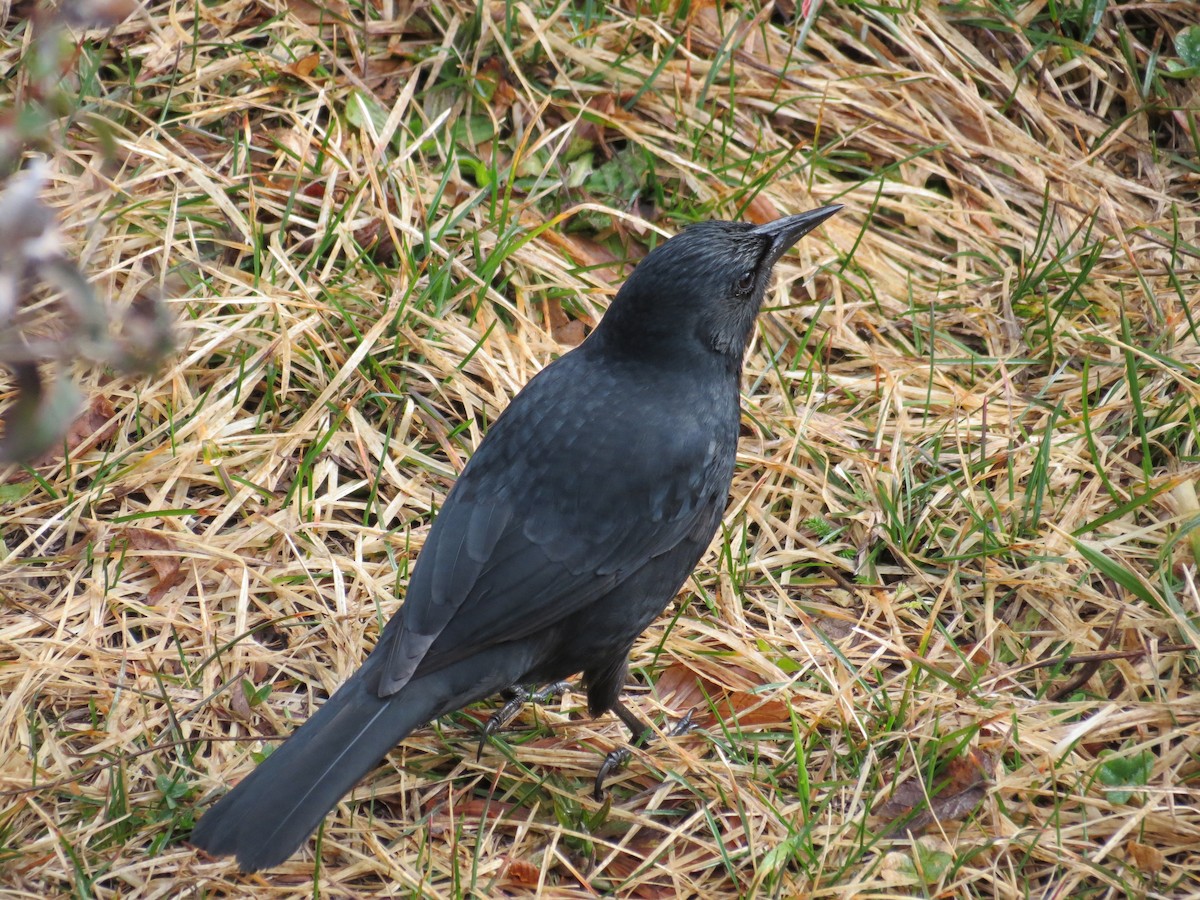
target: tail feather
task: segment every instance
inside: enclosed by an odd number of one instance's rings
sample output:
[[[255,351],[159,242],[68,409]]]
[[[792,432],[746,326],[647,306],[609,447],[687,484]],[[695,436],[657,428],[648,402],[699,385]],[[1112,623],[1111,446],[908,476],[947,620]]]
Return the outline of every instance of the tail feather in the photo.
[[[256,871],[280,864],[300,847],[330,809],[406,735],[442,711],[434,708],[428,692],[407,690],[383,699],[368,688],[361,669],[283,744],[201,818],[189,841],[195,846],[213,855],[235,855],[243,871]]]

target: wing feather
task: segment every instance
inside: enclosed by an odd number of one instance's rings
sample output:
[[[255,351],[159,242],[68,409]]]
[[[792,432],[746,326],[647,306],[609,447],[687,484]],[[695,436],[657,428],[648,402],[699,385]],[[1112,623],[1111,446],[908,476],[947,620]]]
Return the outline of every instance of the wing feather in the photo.
[[[501,642],[515,640],[550,626],[609,593],[649,561],[686,544],[680,567],[694,566],[697,544],[709,539],[727,495],[736,439],[736,389],[732,414],[670,416],[670,426],[637,414],[645,406],[636,395],[614,415],[612,403],[596,403],[603,391],[636,390],[637,380],[614,384],[590,382],[572,369],[576,350],[536,376],[495,423],[455,485],[433,525],[413,571],[404,605],[385,630],[378,649],[389,655],[378,691],[393,694],[416,674],[435,670]],[[606,420],[565,423],[569,418],[586,419],[603,408]],[[616,382],[621,374],[610,365],[602,368]],[[613,460],[626,460],[628,465],[613,473]]]

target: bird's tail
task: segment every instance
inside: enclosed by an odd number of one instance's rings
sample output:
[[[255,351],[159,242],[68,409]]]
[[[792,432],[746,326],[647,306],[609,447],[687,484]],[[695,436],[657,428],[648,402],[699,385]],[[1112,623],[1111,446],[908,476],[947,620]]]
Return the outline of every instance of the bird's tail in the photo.
[[[381,699],[370,686],[369,662],[345,683],[311,718],[203,816],[194,830],[189,842],[212,855],[235,855],[242,870],[256,871],[278,865],[296,851],[332,807],[408,733],[443,712],[429,691],[422,691],[417,681],[394,695]]]

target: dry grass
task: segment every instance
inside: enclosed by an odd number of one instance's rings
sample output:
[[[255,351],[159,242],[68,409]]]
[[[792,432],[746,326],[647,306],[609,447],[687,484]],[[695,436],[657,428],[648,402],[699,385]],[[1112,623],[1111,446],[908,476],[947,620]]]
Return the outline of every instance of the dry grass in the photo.
[[[65,88],[77,110],[49,132],[51,202],[85,271],[118,311],[148,288],[175,298],[181,349],[155,377],[136,380],[78,367],[92,410],[88,436],[49,462],[0,474],[0,892],[10,896],[491,896],[538,891],[548,896],[1196,896],[1200,891],[1200,606],[1195,569],[1200,266],[1197,82],[1160,76],[1173,34],[1194,15],[1191,3],[900,5],[827,2],[808,31],[785,7],[641,11],[567,2],[382,4],[385,11],[267,1],[155,5],[109,31],[87,32]],[[771,217],[832,202],[848,207],[787,259],[748,359],[740,464],[722,536],[674,607],[636,646],[641,707],[667,718],[695,705],[707,729],[640,752],[602,809],[586,793],[602,754],[624,738],[616,719],[588,720],[578,693],[529,713],[475,762],[471,711],[416,732],[327,819],[319,847],[260,877],[200,857],[185,844],[195,811],[251,768],[267,737],[286,733],[354,669],[403,594],[409,566],[454,475],[511,394],[594,319],[646,243],[699,217]],[[15,15],[0,33],[1,90],[19,99],[32,39]]]

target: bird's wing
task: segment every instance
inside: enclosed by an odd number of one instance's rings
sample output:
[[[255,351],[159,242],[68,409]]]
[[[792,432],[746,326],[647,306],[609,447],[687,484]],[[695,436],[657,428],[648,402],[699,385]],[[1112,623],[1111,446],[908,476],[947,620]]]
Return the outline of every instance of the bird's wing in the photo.
[[[669,424],[638,413],[640,398],[629,396],[619,412],[596,398],[606,393],[602,384],[584,393],[567,385],[569,376],[547,386],[533,381],[496,423],[460,477],[434,523],[414,569],[404,606],[388,625],[376,650],[388,653],[378,690],[385,695],[399,690],[415,673],[435,670],[498,643],[519,639],[549,626],[604,596],[647,562],[690,541],[700,553],[711,537],[714,507],[724,504],[732,463],[730,446],[736,434],[712,435],[713,418],[671,416]],[[603,424],[594,421],[589,403],[607,407]]]

